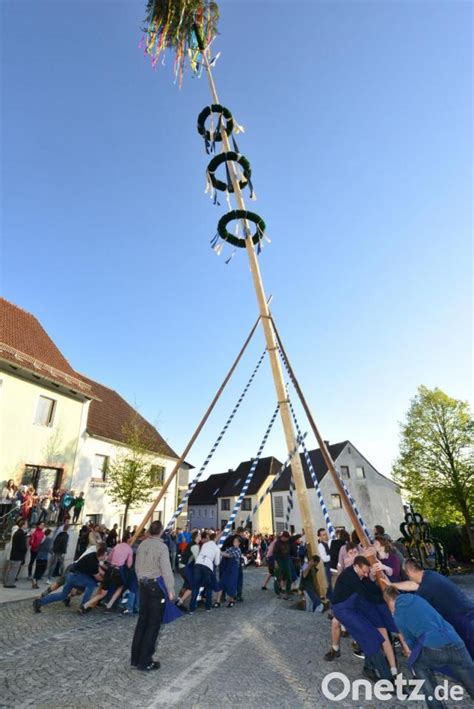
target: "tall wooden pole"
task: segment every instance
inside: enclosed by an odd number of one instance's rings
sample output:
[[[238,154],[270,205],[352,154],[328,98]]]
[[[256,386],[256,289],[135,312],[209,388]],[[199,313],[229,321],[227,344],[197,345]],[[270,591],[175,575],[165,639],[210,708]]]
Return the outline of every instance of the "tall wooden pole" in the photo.
[[[260,315],[253,326],[249,334],[237,356],[201,420],[190,439],[183,452],[176,463],[171,473],[165,481],[158,495],[151,505],[141,522],[137,527],[130,543],[133,544],[152,517],[153,513],[169,487],[189,453],[216,404],[241,359],[257,328],[260,320]],[[268,300],[267,306],[271,303],[272,295]]]
[[[316,438],[327,468],[332,477],[345,510],[349,517],[362,545],[368,547],[370,542],[357,516],[342,484],[327,446],[319,431],[293,370],[287,355],[275,324],[272,317],[272,325],[276,335],[280,349],[285,359],[296,391],[299,397],[311,427]]]
[[[267,348],[271,365],[272,373],[285,436],[288,454],[298,448],[297,437],[294,429],[275,337],[271,322],[271,315],[266,301],[264,288],[257,257],[251,237],[251,230],[247,221],[243,219],[246,236],[246,248]],[[292,457],[291,467],[295,486],[295,490],[307,543],[313,552],[317,544],[316,537],[316,530],[307,494],[305,479],[300,456],[296,455]],[[237,205],[242,210],[246,209],[234,163],[230,162],[228,166]],[[209,60],[209,49],[202,51],[203,63],[208,79],[214,104],[220,104]],[[231,146],[223,124],[220,133],[226,152],[231,151]],[[326,589],[320,589],[323,595]]]

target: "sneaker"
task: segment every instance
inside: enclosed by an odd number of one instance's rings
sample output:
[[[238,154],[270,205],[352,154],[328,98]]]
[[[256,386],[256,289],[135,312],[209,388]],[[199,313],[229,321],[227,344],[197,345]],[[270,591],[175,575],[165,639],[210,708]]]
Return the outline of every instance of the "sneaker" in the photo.
[[[45,583],[48,583],[46,584],[51,585],[53,582],[53,580],[49,578],[48,578]]]
[[[349,637],[349,632],[346,630],[342,630],[341,633],[341,637],[345,638]]]
[[[34,599],[33,602],[33,609],[35,613],[40,613],[41,611],[41,603],[40,599]]]
[[[230,601],[227,605],[226,607],[229,608],[231,608],[235,606],[235,602],[234,601]]]
[[[65,607],[70,607],[71,603],[71,599],[69,598],[65,598],[63,602]]]
[[[128,608],[124,608],[126,609],[122,610],[122,615],[126,615],[130,614],[130,610]]]
[[[337,658],[340,658],[341,656],[340,650],[334,650],[334,648],[331,648],[324,656],[324,660],[328,661],[332,661]]]
[[[315,612],[323,614],[326,610],[325,606],[321,603],[316,607]]]
[[[81,614],[85,614],[91,611],[91,608],[89,607],[85,607],[85,606],[81,604],[78,610],[78,613]]]
[[[216,608],[220,608],[221,605],[219,601],[218,603],[217,600],[213,605],[212,607],[218,609]]]
[[[395,638],[392,640],[392,644],[393,648],[400,648],[401,646],[400,640],[397,638]]]
[[[262,586],[261,589],[262,590],[266,590],[264,591],[268,590],[266,586]]]
[[[353,650],[352,654],[356,657],[360,659],[365,659],[365,655],[361,648],[358,648]]]

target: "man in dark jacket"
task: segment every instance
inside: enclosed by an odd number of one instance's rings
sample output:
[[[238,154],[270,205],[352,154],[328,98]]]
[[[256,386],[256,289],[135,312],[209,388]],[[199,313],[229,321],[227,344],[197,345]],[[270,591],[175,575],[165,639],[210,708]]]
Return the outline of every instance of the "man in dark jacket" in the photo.
[[[9,588],[15,588],[15,583],[19,574],[22,565],[24,564],[27,551],[27,535],[23,528],[25,524],[25,520],[19,520],[17,523],[19,528],[13,533],[11,547],[10,558],[4,578],[4,587]]]
[[[291,564],[291,551],[290,536],[289,532],[284,531],[276,541],[273,552],[277,567],[277,576],[279,583],[279,592],[284,591],[285,595],[283,597],[286,601],[290,597],[292,581]]]
[[[64,567],[64,560],[67,550],[69,535],[68,533],[69,525],[65,524],[62,531],[54,538],[53,545],[53,551],[48,567],[48,583],[52,583],[52,576],[58,575],[55,571],[57,566],[59,566],[59,576],[63,573]]]

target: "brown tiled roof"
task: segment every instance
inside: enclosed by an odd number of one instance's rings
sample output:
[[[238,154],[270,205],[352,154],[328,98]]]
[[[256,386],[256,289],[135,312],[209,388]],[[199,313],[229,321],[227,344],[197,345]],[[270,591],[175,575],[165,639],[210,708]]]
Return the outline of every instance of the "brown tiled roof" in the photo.
[[[179,457],[151,424],[147,421],[115,391],[82,375],[82,379],[91,386],[95,394],[99,397],[100,401],[93,400],[90,404],[87,426],[88,433],[119,442],[126,442],[126,436],[123,428],[136,417],[147,441],[147,448],[152,451],[175,459]]]
[[[77,389],[85,393],[90,393],[90,386],[79,377],[48,335],[39,322],[33,315],[4,299],[0,297],[0,359],[21,367],[47,379]]]

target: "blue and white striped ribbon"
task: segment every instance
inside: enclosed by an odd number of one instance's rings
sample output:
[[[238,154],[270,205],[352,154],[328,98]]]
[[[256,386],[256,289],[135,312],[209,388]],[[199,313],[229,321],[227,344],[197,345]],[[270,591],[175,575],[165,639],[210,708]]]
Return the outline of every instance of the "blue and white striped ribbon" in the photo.
[[[298,440],[298,444],[288,456],[286,460],[280,468],[276,474],[273,480],[261,496],[258,501],[254,507],[252,512],[247,518],[246,522],[248,523],[251,521],[251,517],[255,515],[259,507],[262,503],[266,497],[273,489],[275,485],[278,481],[284,472],[290,464],[294,456],[298,451],[301,444],[300,438]],[[305,432],[302,438],[302,441],[307,436],[307,432]]]
[[[267,441],[278,413],[280,404],[278,403],[276,408],[272,416],[257,453],[256,457],[252,462],[249,472],[242,488],[238,498],[235,503],[229,519],[225,527],[219,540],[219,546],[222,547],[232,528],[233,523],[240,508],[243,500],[247,492],[248,488],[261,456],[262,452]]]
[[[322,511],[329,536],[332,540],[336,539],[336,535],[334,527],[330,519],[328,511],[322,495],[320,487],[308,452],[304,442],[302,442],[303,453],[315,488],[320,506]],[[298,437],[301,437],[301,432],[291,401],[288,396],[288,401],[291,412],[296,429]]]
[[[346,494],[348,498],[369,541],[372,541],[372,537],[358,509],[354,500],[348,490],[347,487],[338,472],[337,473]],[[294,385],[293,377],[287,361],[280,347],[278,347],[279,353],[286,370],[288,373]],[[289,402],[295,424],[298,431],[298,426],[292,406],[291,402]],[[328,529],[329,532],[329,526]]]
[[[188,499],[207,467],[215,452],[236,414],[262,363],[266,353],[266,348],[262,354],[242,393],[208,455],[199,471],[190,484],[180,503],[170,520],[165,531],[168,532],[172,529],[176,520],[179,516],[187,503]]]
[[[287,501],[287,507],[285,525],[285,529],[289,531],[289,524],[292,508],[293,510],[293,498],[295,486],[292,474],[289,481],[289,489]]]

